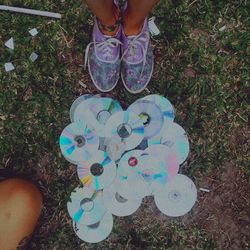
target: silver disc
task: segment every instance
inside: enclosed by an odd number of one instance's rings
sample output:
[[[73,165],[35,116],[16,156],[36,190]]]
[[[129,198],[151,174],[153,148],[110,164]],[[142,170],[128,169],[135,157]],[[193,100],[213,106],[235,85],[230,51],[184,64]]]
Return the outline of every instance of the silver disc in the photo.
[[[172,122],[165,122],[160,134],[148,140],[148,145],[157,144],[163,144],[167,146],[171,150],[177,153],[178,159],[179,164],[181,164],[187,159],[190,149],[190,147],[188,137],[185,131],[181,126],[176,123]]]
[[[140,207],[142,200],[143,199],[127,199],[121,196],[117,191],[119,186],[120,186],[120,182],[117,178],[112,184],[112,185],[107,188],[105,188],[103,192],[103,196],[104,204],[108,210],[109,211],[114,215],[119,216],[127,216],[132,214]]]
[[[113,225],[113,217],[111,213],[107,211],[103,217],[100,221],[92,225],[87,226],[79,224],[73,221],[73,228],[77,236],[82,240],[89,243],[96,243],[100,242],[104,240],[109,236],[112,231]]]
[[[122,111],[116,113],[110,117],[106,124],[106,127],[105,134],[107,138],[115,137],[119,137],[122,142],[126,144],[126,150],[134,149],[136,147],[140,144],[144,137],[144,127],[141,118],[137,115],[133,113],[126,111]]]
[[[103,202],[103,195],[102,191],[97,191],[97,192],[89,188],[85,187],[81,188],[77,188],[72,192],[70,197],[70,201],[67,202],[67,206],[68,212],[70,216],[73,220],[79,224],[87,225],[91,225],[96,223],[101,220],[103,216],[107,210],[104,205]]]
[[[144,127],[144,137],[148,139],[158,134],[161,129],[163,125],[163,114],[158,106],[152,102],[145,100],[138,100],[132,104],[128,107],[128,111],[136,114],[142,119]]]
[[[79,104],[90,98],[94,97],[93,96],[92,94],[85,94],[83,95],[82,95],[75,100],[71,106],[70,111],[70,116],[71,122],[74,122],[74,115],[75,111]]]
[[[78,176],[81,181],[84,185],[96,190],[99,190],[104,188],[110,185],[114,180],[116,176],[116,166],[115,162],[111,160],[107,153],[99,150],[96,150],[93,154],[93,156],[87,161],[82,162],[78,164],[77,169]]]
[[[76,164],[79,162],[87,160],[91,157],[92,153],[96,151],[98,149],[99,145],[99,138],[94,129],[90,126],[83,122],[79,121],[80,122],[76,122],[72,123],[65,128],[61,134],[59,144],[60,144],[60,148],[63,155],[67,160],[74,164]]]
[[[197,190],[195,185],[191,179],[184,175],[179,174],[174,177],[172,181],[168,182],[160,192],[156,193],[154,197],[156,205],[160,211],[168,216],[175,217],[182,216],[190,211],[194,205],[197,199]]]

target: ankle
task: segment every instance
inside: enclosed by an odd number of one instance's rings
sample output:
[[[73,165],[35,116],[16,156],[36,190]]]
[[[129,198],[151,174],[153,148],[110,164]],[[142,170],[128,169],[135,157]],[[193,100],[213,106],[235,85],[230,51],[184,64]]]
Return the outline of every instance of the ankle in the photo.
[[[131,17],[131,15],[127,12],[126,11],[124,15],[123,24],[124,32],[126,36],[138,35],[141,31],[143,27],[144,21],[135,21],[136,19]]]
[[[104,20],[103,18],[102,20],[98,19],[98,24],[101,31],[104,35],[112,36],[116,35],[116,34],[119,29],[121,22],[121,15],[119,10],[117,6],[115,5],[113,5],[113,8],[110,15],[107,15],[107,18]]]

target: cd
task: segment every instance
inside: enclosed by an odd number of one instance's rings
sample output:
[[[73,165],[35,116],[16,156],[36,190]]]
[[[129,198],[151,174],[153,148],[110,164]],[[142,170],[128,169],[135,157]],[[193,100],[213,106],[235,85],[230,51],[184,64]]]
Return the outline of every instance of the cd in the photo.
[[[146,196],[150,195],[151,193],[147,184],[143,179],[138,173],[141,170],[137,168],[142,164],[138,164],[141,162],[142,158],[141,156],[143,152],[142,150],[132,150],[123,155],[118,164],[117,175],[117,179],[119,179],[120,185],[119,185],[117,190],[119,194],[125,198],[130,199],[141,199]]]
[[[187,135],[185,131],[181,126],[176,123],[172,122],[167,122],[169,123],[164,123],[164,125],[160,133],[160,134],[155,137],[148,140],[148,145],[157,144],[163,144],[170,148],[169,149],[174,151],[177,155],[179,164],[181,164],[187,159],[189,152],[190,149],[189,142]]]
[[[108,154],[109,157],[114,161],[118,161],[121,157],[123,153],[124,153],[126,149],[126,145],[125,143],[121,141],[119,137],[110,137],[112,138],[107,138],[104,143],[105,145],[105,150]]]
[[[150,101],[154,103],[159,107],[163,114],[164,120],[167,121],[173,121],[175,117],[175,113],[174,108],[170,101],[166,98],[160,95],[154,94],[150,95],[149,95],[139,100],[145,100]]]
[[[102,189],[110,185],[114,180],[116,176],[116,166],[115,162],[111,160],[106,152],[101,151],[97,150],[89,160],[87,161],[82,162],[78,164],[77,169],[78,176],[81,181],[84,185],[93,189],[98,190]]]
[[[162,144],[156,144],[149,146],[144,152],[157,158],[161,160],[165,165],[167,170],[168,176],[168,181],[169,181],[175,176],[178,174],[179,168],[178,158],[176,153],[168,148],[168,147]]]
[[[104,189],[103,194],[103,198],[104,204],[108,210],[109,211],[114,215],[119,216],[127,216],[132,214],[140,207],[142,200],[143,199],[127,199],[121,196],[117,191],[119,186],[120,186],[120,182],[117,178],[112,184],[112,185],[107,188]]]
[[[156,135],[161,129],[163,125],[163,115],[159,107],[152,102],[145,100],[139,100],[129,106],[128,111],[137,114],[142,119],[144,127],[144,137],[148,139]]]
[[[93,97],[93,95],[91,94],[85,94],[83,95],[82,95],[75,100],[71,106],[70,111],[70,118],[71,122],[74,122],[74,114],[76,109],[78,105],[88,99]]]
[[[195,185],[191,179],[184,175],[178,174],[173,179],[173,180],[166,184],[161,192],[156,193],[154,198],[156,205],[160,211],[168,216],[175,217],[182,216],[190,211],[194,205],[197,199],[197,190]]]
[[[70,201],[67,202],[67,206],[68,212],[70,216],[73,220],[79,224],[86,225],[90,225],[94,224],[98,222],[102,219],[104,215],[107,210],[104,205],[103,202],[103,195],[102,191],[95,191],[89,188],[85,187],[81,188],[76,188],[71,194]]]
[[[60,137],[60,148],[63,155],[68,161],[74,164],[77,164],[78,162],[88,160],[91,156],[92,153],[98,149],[99,145],[99,138],[94,129],[90,126],[83,122],[74,122],[67,126],[63,131]]]
[[[164,163],[161,159],[157,159],[154,155],[144,154],[140,156],[140,161],[138,162],[138,166],[136,166],[136,172],[143,180],[145,182],[150,193],[149,194],[151,195],[156,193],[162,189],[167,182],[168,178],[168,172]]]
[[[120,111],[111,116],[109,120],[107,121],[106,126],[105,133],[106,137],[110,138],[111,137],[118,137],[126,146],[126,150],[128,150],[132,149],[136,147],[140,144],[144,137],[144,127],[141,118],[137,115],[133,113],[126,111]]]
[[[92,98],[80,104],[76,109],[74,117],[74,120],[82,120],[92,125],[95,129],[100,137],[104,137],[104,135],[105,125],[108,119],[115,113],[119,111],[122,111],[122,108],[119,102],[111,98]]]
[[[111,213],[107,211],[103,217],[100,221],[92,225],[87,226],[85,225],[81,225],[73,221],[73,228],[77,236],[82,240],[88,243],[96,243],[100,242],[104,240],[109,236],[112,231],[113,225],[113,217]]]

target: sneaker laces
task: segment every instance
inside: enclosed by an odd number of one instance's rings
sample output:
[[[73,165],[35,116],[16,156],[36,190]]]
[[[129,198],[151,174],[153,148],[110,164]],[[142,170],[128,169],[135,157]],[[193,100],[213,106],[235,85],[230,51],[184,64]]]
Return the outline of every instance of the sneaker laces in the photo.
[[[146,63],[147,49],[144,48],[143,43],[147,42],[150,38],[150,36],[148,32],[143,32],[138,35],[131,40],[127,48],[123,53],[121,60],[127,55],[130,54],[133,56],[135,53],[137,45],[138,46],[142,49],[143,61],[143,65],[141,73],[141,77],[144,70]]]
[[[109,57],[113,56],[112,55],[112,50],[118,46],[118,45],[122,45],[122,43],[120,40],[110,37],[112,38],[106,39],[106,40],[102,42],[98,42],[94,41],[88,44],[86,48],[85,55],[85,70],[89,59],[89,52],[92,45],[96,46],[96,48],[102,51],[104,56]]]

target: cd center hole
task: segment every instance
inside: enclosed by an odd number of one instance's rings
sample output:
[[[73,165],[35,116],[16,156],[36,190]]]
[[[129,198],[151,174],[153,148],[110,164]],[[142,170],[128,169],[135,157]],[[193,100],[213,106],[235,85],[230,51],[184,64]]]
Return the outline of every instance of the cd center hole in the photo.
[[[127,202],[127,199],[126,199],[120,195],[118,195],[120,194],[116,192],[115,197],[118,202],[123,203]]]
[[[98,222],[94,224],[87,226],[91,229],[95,229],[99,227],[100,223],[101,222]]]
[[[102,165],[98,163],[96,163],[92,165],[90,169],[91,174],[95,176],[99,176],[103,173],[104,169]]]
[[[80,136],[76,136],[74,139],[74,140],[77,144],[78,147],[83,147],[86,143],[86,141],[84,137],[79,135]]]
[[[97,119],[100,123],[104,125],[104,123],[105,125],[108,119],[109,119],[111,115],[109,111],[107,110],[103,110],[99,112],[97,116]]]
[[[125,123],[124,123],[120,125],[117,130],[118,135],[122,138],[126,138],[130,136],[132,132],[132,129],[130,125]]]
[[[142,119],[143,123],[144,126],[150,125],[149,124],[151,120],[150,116],[148,116],[150,115],[146,113],[142,113],[138,116]]]
[[[93,209],[94,205],[93,201],[89,198],[86,198],[82,200],[80,204],[81,208],[85,211],[91,211]]]
[[[133,157],[130,157],[128,161],[129,166],[134,167],[138,164],[138,162],[137,158]]]

